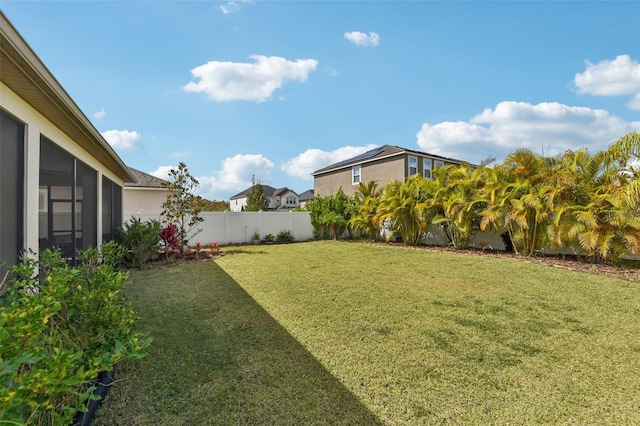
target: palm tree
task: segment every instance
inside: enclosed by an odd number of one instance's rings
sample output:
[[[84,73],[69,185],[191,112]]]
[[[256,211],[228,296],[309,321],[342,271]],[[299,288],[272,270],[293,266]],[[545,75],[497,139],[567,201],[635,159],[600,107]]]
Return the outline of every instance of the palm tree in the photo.
[[[552,184],[549,177],[551,171],[546,161],[529,150],[519,149],[507,156],[501,166],[496,166],[483,176],[486,180],[484,185],[478,192],[480,201],[486,203],[486,208],[480,212],[480,226],[483,231],[492,228],[506,230],[516,253],[528,256],[536,255],[550,240],[555,198],[558,194],[557,186]]]
[[[366,183],[360,182],[356,190],[354,197],[356,204],[360,204],[364,202],[368,197],[378,198],[381,192],[378,188],[378,181],[373,180]]]
[[[478,215],[483,203],[478,203],[477,192],[480,183],[478,179],[481,174],[481,169],[472,170],[468,163],[457,166],[450,165],[439,169],[436,173],[436,180],[438,188],[431,202],[439,212],[433,219],[433,223],[441,226],[453,246],[458,249],[468,248],[478,222]]]
[[[397,181],[391,181],[384,189],[380,197],[380,202],[376,219],[380,224],[387,220],[391,222],[391,236],[399,234],[405,244],[416,246],[422,239],[428,224],[424,219],[422,212],[416,205],[424,201],[425,194],[423,190],[423,185],[424,179],[419,175],[415,175],[408,178],[404,184]]]
[[[600,151],[591,156],[584,150],[565,153],[562,159],[568,173],[573,175],[576,184],[569,201],[559,209],[555,221],[556,241],[558,244],[576,242],[591,256],[602,261],[618,259],[623,253],[636,252],[640,249],[640,217],[639,206],[640,182],[638,169],[632,166],[632,160],[638,158],[638,133],[632,133],[618,140],[605,151]]]
[[[376,216],[378,208],[380,192],[377,188],[377,181],[370,181],[367,183],[360,182],[354,198],[355,204],[354,211],[349,221],[349,226],[357,231],[361,231],[363,235],[377,241],[380,235],[380,224]]]

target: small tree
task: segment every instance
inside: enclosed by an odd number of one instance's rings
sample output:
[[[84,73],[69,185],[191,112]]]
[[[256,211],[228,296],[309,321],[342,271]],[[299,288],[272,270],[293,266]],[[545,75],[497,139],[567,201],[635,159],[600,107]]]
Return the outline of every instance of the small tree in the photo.
[[[203,205],[200,197],[194,194],[199,184],[196,178],[190,175],[184,162],[180,162],[177,169],[171,169],[169,173],[169,180],[163,184],[163,187],[169,190],[166,201],[162,204],[163,210],[161,214],[163,225],[169,225],[173,224],[177,227],[178,241],[178,245],[180,252],[184,251],[184,246],[188,244],[188,239],[199,232],[196,228],[197,224],[204,220],[198,214],[203,210]]]
[[[340,187],[337,194],[325,196],[315,196],[308,204],[312,224],[314,228],[314,233],[321,238],[328,238],[339,239],[347,229],[351,235],[351,231],[348,227],[355,204],[353,198],[346,196]]]
[[[247,195],[247,204],[244,211],[254,211],[267,210],[269,203],[269,201],[265,193],[264,194],[262,185],[258,183],[252,186]]]
[[[230,210],[230,205],[229,201],[221,201],[215,200],[213,201],[201,198],[201,202],[203,206],[203,211],[211,211],[222,212]]]

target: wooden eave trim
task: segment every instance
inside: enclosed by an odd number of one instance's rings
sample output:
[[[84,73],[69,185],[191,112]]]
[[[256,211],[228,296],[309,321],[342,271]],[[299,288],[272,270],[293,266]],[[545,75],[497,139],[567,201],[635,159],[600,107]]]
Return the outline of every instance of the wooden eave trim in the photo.
[[[22,77],[28,79],[34,87],[42,93],[52,106],[56,108],[81,135],[84,140],[78,140],[66,130],[61,128],[69,137],[81,146],[125,182],[136,182],[135,178],[117,154],[79,108],[68,94],[0,10],[0,49],[4,54],[22,74]],[[36,109],[41,114],[49,120],[47,112]],[[22,97],[18,90],[17,94]],[[28,99],[23,98],[27,103]]]

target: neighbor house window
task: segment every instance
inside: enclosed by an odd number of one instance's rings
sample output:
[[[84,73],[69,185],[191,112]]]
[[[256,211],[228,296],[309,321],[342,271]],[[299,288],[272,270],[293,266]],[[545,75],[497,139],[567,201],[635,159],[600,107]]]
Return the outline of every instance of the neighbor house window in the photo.
[[[414,175],[418,173],[418,161],[417,157],[409,156],[408,176],[410,176]]]
[[[439,168],[444,167],[444,162],[440,161],[435,161],[435,167],[433,168]]]
[[[431,159],[423,159],[423,177],[427,179],[431,179],[431,175],[432,163]]]
[[[354,166],[352,169],[352,184],[356,185],[360,183],[361,181],[361,166]]]
[[[17,263],[20,252],[24,245],[23,225],[24,203],[23,197],[24,187],[24,145],[25,125],[0,109],[0,183],[0,241],[0,262],[5,261],[7,266],[11,266]],[[5,272],[4,268],[0,265],[0,282]]]
[[[296,198],[293,196],[287,196],[286,199],[286,204],[289,205],[295,205],[296,203]]]

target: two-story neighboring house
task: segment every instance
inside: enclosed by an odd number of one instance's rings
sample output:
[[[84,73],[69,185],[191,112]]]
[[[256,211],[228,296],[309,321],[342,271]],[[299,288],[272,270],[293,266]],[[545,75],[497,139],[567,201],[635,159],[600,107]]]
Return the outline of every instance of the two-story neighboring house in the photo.
[[[31,249],[37,252],[55,246],[61,248],[63,257],[75,264],[78,251],[97,246],[114,238],[118,226],[122,225],[122,189],[125,183],[135,181],[129,169],[51,73],[3,13],[0,10],[0,261],[6,261],[8,266],[16,263],[22,249]],[[4,271],[0,265],[0,277]]]
[[[450,164],[459,165],[465,161],[440,156],[390,145],[383,145],[349,159],[336,163],[313,172],[314,180],[314,189],[315,195],[324,196],[334,194],[341,188],[347,196],[353,196],[360,182],[377,181],[381,187],[393,180],[403,182],[410,176],[417,174],[430,179],[434,169]]]
[[[299,195],[291,189],[285,187],[276,189],[268,185],[261,185],[264,194],[266,195],[269,202],[268,206],[268,210],[289,210],[300,206]],[[237,212],[243,211],[247,204],[247,196],[252,187],[250,187],[230,198],[230,210]]]

